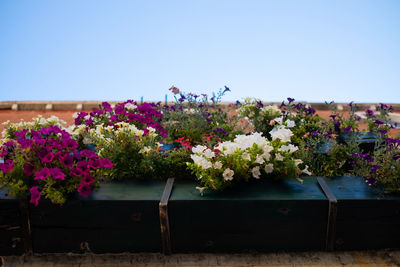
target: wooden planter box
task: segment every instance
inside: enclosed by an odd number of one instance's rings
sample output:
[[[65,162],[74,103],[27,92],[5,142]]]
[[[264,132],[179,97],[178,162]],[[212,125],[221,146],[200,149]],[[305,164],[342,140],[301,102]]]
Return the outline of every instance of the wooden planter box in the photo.
[[[196,188],[198,182],[185,180],[151,181],[128,181],[102,184],[88,199],[76,196],[62,206],[56,205],[41,199],[39,206],[28,205],[28,201],[16,199],[0,192],[0,255],[19,255],[25,253],[53,253],[82,252],[105,253],[138,252],[162,252],[168,253],[191,252],[258,252],[285,250],[338,250],[400,248],[400,195],[382,195],[379,190],[369,187],[361,177],[310,178],[304,178],[303,185],[294,179],[279,181],[253,181],[223,192],[205,192],[203,197]]]
[[[366,249],[400,248],[400,195],[383,195],[379,189],[370,187],[365,183],[365,179],[360,177],[337,177],[333,178],[322,178],[326,183],[337,200],[337,213],[334,238],[333,240],[333,248],[343,250]]]
[[[198,184],[192,181],[175,181],[171,196],[168,203],[168,209],[171,237],[172,253],[187,252],[242,252],[288,250],[323,250],[325,243],[328,208],[328,203],[315,178],[305,178],[302,185],[295,179],[280,181],[254,181],[223,192],[206,192],[202,197],[195,188]]]
[[[25,237],[24,228],[22,224],[24,222],[23,218],[25,214],[21,214],[22,206],[20,209],[20,205],[28,204],[26,202],[24,203],[17,198],[6,195],[5,190],[0,192],[0,255],[22,255],[25,251]]]
[[[165,181],[131,181],[127,182],[118,182],[102,184],[90,197],[86,198],[77,197],[69,201],[62,206],[55,205],[47,201],[40,201],[39,206],[30,208],[33,249],[34,253],[79,252],[108,253],[135,252],[160,252],[161,246],[159,215],[159,202],[165,186]]]

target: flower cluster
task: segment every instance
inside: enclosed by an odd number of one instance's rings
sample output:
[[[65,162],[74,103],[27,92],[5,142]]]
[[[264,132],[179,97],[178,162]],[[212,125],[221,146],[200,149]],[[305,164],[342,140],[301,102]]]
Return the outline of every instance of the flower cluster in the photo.
[[[99,159],[97,155],[93,151],[87,150],[78,151],[78,144],[67,131],[61,129],[57,126],[52,125],[37,130],[31,129],[22,129],[14,133],[15,137],[10,139],[1,146],[0,151],[0,157],[5,159],[4,163],[0,163],[0,184],[11,189],[11,193],[16,195],[25,194],[29,190],[31,197],[30,202],[38,206],[39,199],[43,196],[54,202],[61,204],[65,202],[69,194],[76,191],[84,197],[90,195],[93,189],[99,181],[105,170],[113,168],[112,162],[108,158]]]
[[[162,119],[163,115],[156,107],[161,104],[147,103],[139,104],[132,100],[128,100],[124,102],[116,104],[114,108],[107,102],[103,102],[100,107],[100,109],[96,109],[89,113],[83,112],[77,113],[75,116],[75,125],[78,126],[83,125],[89,128],[93,128],[98,125],[109,126],[114,126],[118,123],[123,122],[135,125],[138,129],[143,130],[145,135],[148,133],[148,128],[152,128],[157,130],[157,132],[160,136],[167,137],[167,134],[162,126],[161,127],[160,120]]]
[[[193,163],[188,163],[188,166],[199,180],[203,187],[197,187],[201,192],[206,189],[220,190],[238,183],[242,181],[247,181],[252,178],[259,179],[264,175],[268,177],[278,178],[281,177],[297,177],[302,173],[311,174],[308,170],[306,165],[302,172],[299,168],[302,163],[301,159],[295,159],[293,154],[299,148],[290,143],[290,130],[279,126],[275,131],[272,141],[268,141],[261,133],[253,133],[249,135],[239,135],[232,141],[226,141],[218,144],[213,147],[199,145],[192,148],[193,153],[191,156]]]
[[[109,158],[115,165],[114,169],[107,173],[107,177],[120,179],[126,177],[132,177],[141,178],[145,177],[150,178],[155,176],[158,168],[154,165],[161,160],[160,150],[162,150],[162,145],[158,140],[159,136],[156,129],[148,127],[143,130],[139,129],[134,125],[126,122],[118,122],[111,126],[97,125],[95,128],[87,129],[84,125],[76,126],[72,133],[75,138],[81,140],[86,145],[93,144],[100,158]]]

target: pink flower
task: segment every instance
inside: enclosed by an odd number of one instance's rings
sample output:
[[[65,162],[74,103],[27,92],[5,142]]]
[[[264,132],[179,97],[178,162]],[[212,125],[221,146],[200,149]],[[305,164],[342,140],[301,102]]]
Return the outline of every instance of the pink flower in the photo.
[[[30,203],[35,204],[35,206],[38,206],[38,202],[41,196],[41,194],[39,190],[38,191],[38,186],[33,186],[35,187],[30,188],[30,192],[31,196]]]
[[[32,176],[32,175],[36,168],[34,165],[27,163],[25,163],[23,167],[24,167],[24,174],[27,176]]]
[[[72,167],[72,166],[74,162],[73,157],[72,155],[68,155],[66,156],[62,159],[60,159],[60,163],[62,163],[65,167],[69,168]]]
[[[83,172],[87,170],[89,166],[88,167],[88,162],[86,161],[79,161],[76,166],[78,169],[79,169]]]
[[[12,160],[6,160],[6,162],[4,163],[0,163],[0,172],[1,170],[4,174],[14,169],[14,165]]]
[[[92,192],[92,191],[91,187],[89,183],[81,182],[77,190],[81,196],[85,197],[89,196]]]
[[[50,170],[49,169],[45,167],[46,168],[43,168],[39,171],[35,172],[35,176],[34,180],[43,180],[47,179],[50,174]]]
[[[99,158],[102,167],[110,169],[114,167],[114,166],[110,159],[106,158],[101,158],[100,160]]]
[[[50,172],[54,179],[57,179],[64,180],[66,175],[58,168],[56,166],[55,168],[51,168],[50,171]]]

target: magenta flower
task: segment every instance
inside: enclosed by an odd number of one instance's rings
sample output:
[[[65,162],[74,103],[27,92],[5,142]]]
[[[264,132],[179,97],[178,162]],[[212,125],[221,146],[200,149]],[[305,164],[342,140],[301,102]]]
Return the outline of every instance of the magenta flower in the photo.
[[[81,182],[77,190],[81,196],[85,197],[89,196],[92,192],[92,189],[89,183]]]
[[[4,163],[0,163],[0,172],[1,170],[4,174],[14,169],[14,165],[12,160],[6,160],[6,162]]]
[[[33,186],[35,187],[30,188],[30,192],[31,196],[30,203],[35,204],[35,206],[38,206],[38,202],[41,196],[41,194],[39,190],[38,191],[38,186]]]
[[[78,176],[78,177],[82,175],[83,171],[81,169],[77,168],[73,168],[72,170],[71,168],[70,174],[74,176]]]
[[[93,160],[89,162],[89,166],[90,168],[95,170],[96,169],[100,168],[101,167],[101,163],[99,159],[95,159],[97,160]]]
[[[54,153],[52,152],[47,153],[43,158],[41,158],[42,163],[43,162],[46,163],[50,163],[52,162],[54,158]]]
[[[21,147],[22,148],[24,149],[29,148],[32,146],[32,140],[26,139],[19,139],[17,140]]]
[[[100,160],[99,158],[102,167],[109,169],[113,168],[114,166],[110,159],[106,158],[101,158]]]
[[[43,168],[39,171],[35,172],[35,176],[34,180],[43,180],[47,179],[50,174],[50,170],[49,169],[45,167],[46,168]]]
[[[112,108],[110,104],[107,102],[102,102],[102,104],[101,104],[105,111],[108,112],[112,112]]]
[[[64,180],[66,175],[62,172],[59,168],[55,167],[56,168],[52,168],[51,167],[50,172],[54,179]]]
[[[32,175],[36,168],[34,165],[27,163],[25,163],[23,167],[24,167],[24,174],[27,176],[32,176]]]
[[[81,179],[81,182],[84,183],[90,184],[94,182],[95,180],[93,176],[89,173],[84,173]]]
[[[87,149],[83,149],[80,153],[81,156],[84,156],[89,159],[92,159],[97,157],[97,155],[94,151]]]
[[[73,156],[72,155],[68,155],[64,157],[65,158],[60,159],[60,163],[61,163],[67,168],[73,167],[72,166],[74,162]]]
[[[85,171],[87,170],[89,166],[88,167],[88,162],[86,161],[79,161],[76,166],[76,168],[80,169],[83,173]]]
[[[352,126],[349,126],[345,128],[343,132],[349,132],[352,128]]]

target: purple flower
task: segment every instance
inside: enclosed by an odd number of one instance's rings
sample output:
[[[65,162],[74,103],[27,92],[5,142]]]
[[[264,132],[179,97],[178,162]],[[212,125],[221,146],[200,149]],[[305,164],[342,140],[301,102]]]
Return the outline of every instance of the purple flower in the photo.
[[[383,166],[377,165],[372,165],[371,173],[377,173],[375,172]]]
[[[288,97],[287,99],[289,102],[289,104],[293,102],[294,102],[295,99],[293,98]]]
[[[27,163],[25,163],[23,167],[24,167],[24,174],[29,177],[32,176],[32,175],[36,168],[34,165]]]
[[[202,108],[206,105],[202,104],[199,104],[198,107],[200,108]]]
[[[63,140],[63,145],[69,149],[74,149],[78,148],[78,145],[77,141],[74,140],[70,138],[66,139]]]
[[[318,130],[316,130],[312,132],[311,135],[313,136],[317,136],[318,134]]]
[[[35,175],[34,180],[43,180],[47,179],[50,174],[50,170],[49,169],[45,167],[46,168],[43,168],[39,171],[35,172]]]
[[[355,114],[355,118],[358,122],[359,121],[362,119],[360,116],[356,115]]]
[[[369,177],[366,181],[367,184],[371,186],[376,184],[376,178],[374,177]]]
[[[0,172],[1,170],[4,174],[14,169],[14,165],[12,160],[6,160],[5,163],[0,163]]]
[[[335,114],[331,114],[333,115],[328,116],[332,118],[332,120],[335,120],[336,116]]]
[[[224,129],[220,128],[216,128],[216,129],[212,131],[214,132],[218,132],[223,134],[224,135],[228,134],[227,133]]]
[[[95,170],[101,167],[101,163],[100,160],[97,159],[89,162],[89,167],[94,170]]]
[[[35,206],[38,206],[38,202],[41,196],[41,194],[39,190],[38,191],[38,186],[33,186],[33,187],[29,189],[31,196],[30,203],[35,204]]]
[[[84,183],[91,184],[91,183],[95,182],[95,180],[93,176],[89,173],[84,173],[81,179],[81,182]]]
[[[259,108],[263,108],[264,106],[264,105],[261,100],[259,101],[256,102],[256,103],[258,107]]]
[[[66,175],[58,168],[56,167],[54,168],[50,168],[50,172],[54,179],[64,180]]]
[[[343,131],[344,132],[350,132],[348,131],[352,130],[352,126],[350,126],[346,127]]]
[[[385,135],[387,132],[387,130],[377,130],[379,131],[381,135]]]
[[[348,105],[350,107],[354,106],[353,105],[353,102],[355,101],[351,101]]]
[[[32,140],[26,139],[19,139],[17,140],[20,145],[22,149],[30,148],[32,145]]]
[[[94,151],[87,149],[83,149],[80,153],[81,156],[84,156],[89,159],[92,159],[97,157],[97,155]]]
[[[374,116],[374,111],[370,109],[366,109],[365,111],[366,115],[371,117]]]
[[[102,104],[101,104],[103,108],[106,112],[112,112],[112,108],[110,104],[107,102],[102,102]]]
[[[89,166],[88,167],[88,162],[83,160],[81,161],[79,161],[76,166],[76,168],[80,169],[83,173],[85,171],[87,170]]]
[[[92,192],[92,189],[89,183],[81,182],[77,190],[81,196],[85,197],[89,196]]]
[[[340,133],[341,129],[340,128],[341,125],[339,121],[336,121],[334,124],[334,128],[335,132]]]
[[[232,91],[226,86],[223,87],[225,88],[223,92],[224,93],[228,91]]]
[[[102,167],[110,169],[114,167],[114,166],[110,159],[106,158],[101,158],[100,161]]]
[[[306,109],[306,113],[309,114],[314,114],[316,111],[314,108],[310,107]]]
[[[381,125],[385,123],[379,120],[375,120],[375,124],[380,125]]]
[[[72,168],[70,172],[71,175],[76,176],[78,177],[82,175],[83,171],[81,169],[77,168]]]
[[[44,163],[51,163],[53,161],[54,157],[54,153],[52,152],[48,152],[45,156],[41,158],[41,161]]]

